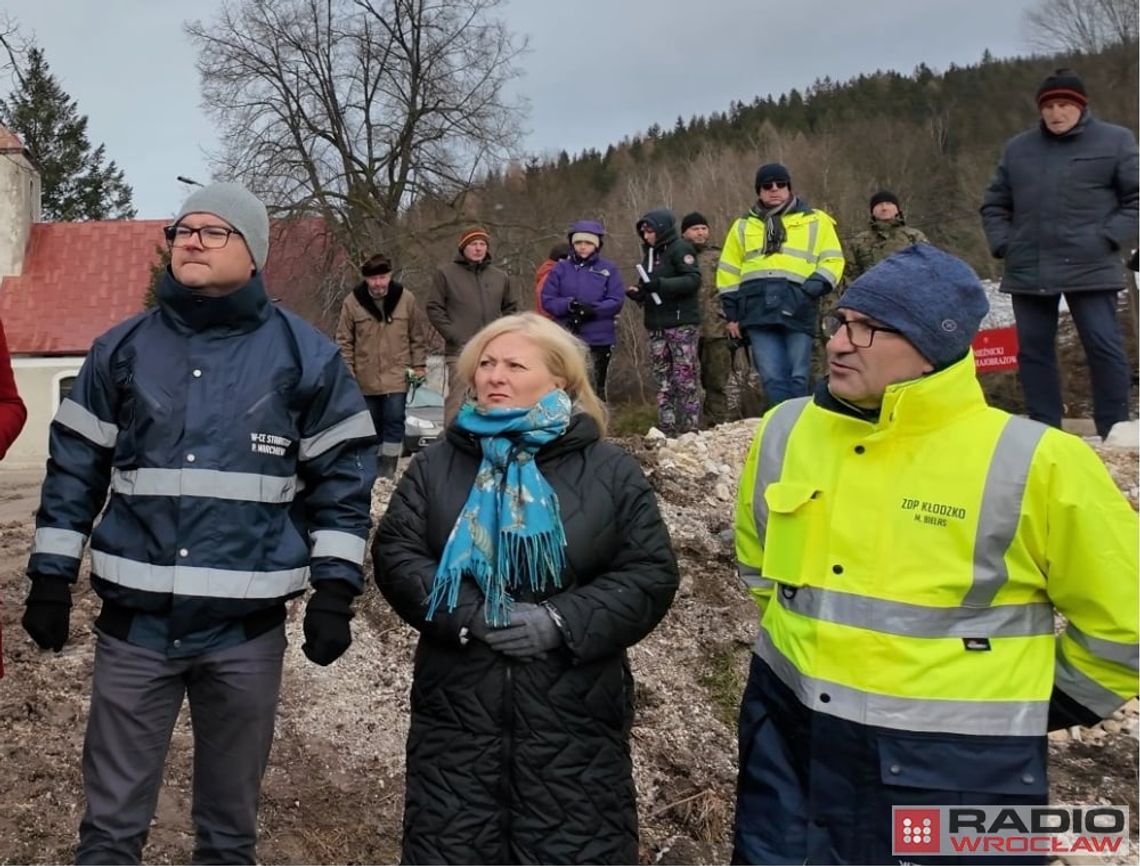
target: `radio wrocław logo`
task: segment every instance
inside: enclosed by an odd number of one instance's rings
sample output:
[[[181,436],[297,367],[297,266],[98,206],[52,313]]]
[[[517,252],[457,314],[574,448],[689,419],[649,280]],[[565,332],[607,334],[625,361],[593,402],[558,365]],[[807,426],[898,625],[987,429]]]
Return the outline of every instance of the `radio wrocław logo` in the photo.
[[[893,855],[1020,856],[1036,854],[1056,856],[1068,854],[1115,854],[1128,852],[1128,807],[1111,805],[1084,806],[1053,805],[1049,806],[950,806],[892,807]]]

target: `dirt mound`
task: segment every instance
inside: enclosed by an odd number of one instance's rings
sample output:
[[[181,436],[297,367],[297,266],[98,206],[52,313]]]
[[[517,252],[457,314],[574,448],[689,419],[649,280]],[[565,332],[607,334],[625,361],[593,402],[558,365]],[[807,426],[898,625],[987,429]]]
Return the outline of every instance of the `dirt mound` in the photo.
[[[752,419],[667,441],[637,438],[621,442],[640,458],[659,496],[683,570],[677,601],[659,628],[630,653],[637,685],[637,714],[632,738],[639,797],[643,863],[720,863],[728,860],[736,766],[735,719],[755,630],[755,609],[735,575],[731,528],[737,475],[757,422]],[[300,654],[302,605],[293,605],[277,738],[263,793],[259,858],[264,863],[384,863],[398,860],[411,663],[416,634],[393,614],[370,583],[354,623],[354,645],[330,668],[314,667]],[[0,718],[5,719],[0,768],[0,863],[68,862],[81,813],[80,758],[90,685],[93,642],[90,627],[98,607],[84,576],[76,590],[71,642],[60,655],[38,652],[19,628],[26,559],[33,531],[31,509],[39,479],[33,476],[5,488],[12,505],[0,518],[0,565],[7,674],[0,684]],[[1136,815],[1137,715],[1135,703],[1102,727],[1057,733],[1051,739],[1055,801],[1128,803]],[[147,863],[187,862],[192,848],[190,730],[185,711],[176,726],[163,790],[145,856]],[[1120,485],[1136,504],[1136,460],[1133,452],[1103,452]],[[374,492],[374,516],[380,517],[393,487],[382,479]]]

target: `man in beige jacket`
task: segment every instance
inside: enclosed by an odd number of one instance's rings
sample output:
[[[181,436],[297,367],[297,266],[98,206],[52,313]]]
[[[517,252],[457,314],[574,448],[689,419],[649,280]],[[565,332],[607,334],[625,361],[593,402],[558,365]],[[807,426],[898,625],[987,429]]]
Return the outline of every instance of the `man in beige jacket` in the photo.
[[[402,452],[405,426],[405,406],[408,383],[406,372],[410,368],[418,378],[426,375],[426,344],[423,336],[426,323],[413,294],[393,279],[391,262],[385,255],[377,254],[368,259],[361,268],[363,279],[343,301],[336,337],[336,341],[347,366],[363,393],[381,442],[379,449],[379,476],[394,478],[398,459]]]
[[[518,312],[518,302],[512,293],[508,276],[504,271],[492,266],[489,251],[489,235],[484,229],[476,227],[466,230],[459,239],[457,255],[454,260],[438,267],[425,307],[428,319],[445,340],[448,386],[445,402],[445,420],[449,424],[461,407],[465,396],[465,388],[459,385],[455,370],[455,363],[465,343],[487,324],[502,316]]]

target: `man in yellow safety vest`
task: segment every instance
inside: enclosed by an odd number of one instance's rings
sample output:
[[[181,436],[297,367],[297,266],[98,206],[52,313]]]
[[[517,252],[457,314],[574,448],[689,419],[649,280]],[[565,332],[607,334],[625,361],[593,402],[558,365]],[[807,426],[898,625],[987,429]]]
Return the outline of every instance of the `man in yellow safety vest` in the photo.
[[[1093,450],[1075,436],[985,405],[969,345],[989,305],[976,275],[965,263],[925,243],[892,255],[853,282],[825,322],[829,376],[812,397],[786,401],[765,415],[742,472],[735,523],[738,567],[762,613],[740,717],[740,766],[733,863],[898,863],[892,855],[892,807],[968,804],[983,806],[1046,804],[1047,730],[1106,718],[1137,692],[1137,517]],[[1054,611],[1068,622],[1057,637]]]

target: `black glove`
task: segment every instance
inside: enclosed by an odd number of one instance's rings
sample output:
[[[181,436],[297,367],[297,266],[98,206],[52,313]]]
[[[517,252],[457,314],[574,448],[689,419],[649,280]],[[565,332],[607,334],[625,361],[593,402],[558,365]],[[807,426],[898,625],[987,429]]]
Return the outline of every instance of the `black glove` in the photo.
[[[656,292],[661,288],[661,281],[659,277],[653,277],[648,280],[639,282],[639,289],[643,292],[649,293]]]
[[[592,304],[585,303],[577,299],[572,299],[569,304],[569,309],[571,316],[577,318],[582,321],[591,321],[597,317],[597,313],[595,308]]]
[[[511,611],[511,624],[505,628],[492,630],[483,638],[492,649],[517,659],[530,659],[555,648],[563,642],[563,637],[550,612],[544,606],[528,603],[515,603]]]
[[[355,589],[345,581],[330,579],[315,583],[315,591],[308,601],[303,626],[305,641],[301,649],[309,659],[318,665],[327,666],[340,657],[352,643],[350,622],[354,615],[351,608],[352,600],[356,594]]]
[[[70,583],[65,578],[41,576],[34,576],[21,623],[23,627],[41,649],[51,649],[58,653],[68,641],[71,603]]]
[[[802,285],[802,290],[807,297],[814,300],[820,298],[832,290],[831,285],[821,278],[815,277],[809,277]]]

